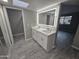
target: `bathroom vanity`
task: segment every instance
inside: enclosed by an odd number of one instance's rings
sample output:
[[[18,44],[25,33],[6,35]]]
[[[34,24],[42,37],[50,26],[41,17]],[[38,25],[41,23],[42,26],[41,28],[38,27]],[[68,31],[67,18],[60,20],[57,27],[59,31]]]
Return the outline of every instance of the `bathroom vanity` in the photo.
[[[59,15],[60,5],[55,5],[53,6],[49,6],[49,7],[38,10],[37,9],[37,14],[35,15],[37,15],[36,19],[37,17],[37,22],[36,26],[32,27],[32,36],[35,41],[42,47],[47,51],[49,51],[54,48],[55,48],[55,39],[56,35],[55,37],[56,33],[57,27]]]
[[[49,51],[53,48],[55,48],[55,35],[56,31],[55,27],[54,27],[50,25],[47,25],[42,24],[38,25],[34,27],[32,27],[32,36],[35,41],[40,45],[42,46],[40,47],[42,47],[47,51]]]

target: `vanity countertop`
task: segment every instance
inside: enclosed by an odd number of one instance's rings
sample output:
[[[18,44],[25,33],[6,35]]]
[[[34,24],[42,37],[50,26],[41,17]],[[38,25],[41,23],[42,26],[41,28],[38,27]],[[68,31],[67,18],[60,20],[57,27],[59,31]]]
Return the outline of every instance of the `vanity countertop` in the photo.
[[[48,36],[53,34],[56,33],[56,28],[50,25],[45,25],[41,24],[41,26],[37,25],[37,26],[32,27],[32,29],[42,33],[43,34]]]

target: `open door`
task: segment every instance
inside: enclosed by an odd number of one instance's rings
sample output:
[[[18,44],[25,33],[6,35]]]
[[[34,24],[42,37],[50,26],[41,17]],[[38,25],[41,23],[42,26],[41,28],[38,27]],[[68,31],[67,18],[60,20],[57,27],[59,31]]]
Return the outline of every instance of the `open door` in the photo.
[[[4,17],[6,17],[6,21],[8,26],[8,30],[10,31],[8,31],[10,35],[11,43],[13,44],[19,41],[20,40],[24,40],[25,39],[24,30],[23,22],[22,11],[21,9],[10,7],[3,7],[5,15],[8,15]]]
[[[14,44],[13,37],[10,25],[7,14],[6,8],[7,7],[3,6],[3,10],[5,18],[6,26],[7,26],[7,30],[9,34],[8,33],[9,36],[11,45],[13,45]]]
[[[0,27],[2,31],[5,41],[7,45],[7,47],[10,47],[12,45],[10,41],[11,41],[10,38],[8,31],[8,30],[5,18],[3,10],[1,4],[0,6]]]
[[[1,56],[4,57],[4,56],[7,57],[8,55],[10,46],[12,45],[8,31],[8,30],[5,18],[3,10],[1,4],[0,6],[0,58]]]

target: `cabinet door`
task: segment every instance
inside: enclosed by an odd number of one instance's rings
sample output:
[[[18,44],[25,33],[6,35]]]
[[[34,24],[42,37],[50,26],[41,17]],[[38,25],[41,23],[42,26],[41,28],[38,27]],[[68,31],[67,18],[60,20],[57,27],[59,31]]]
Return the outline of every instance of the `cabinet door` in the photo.
[[[47,50],[47,36],[46,36],[42,34],[41,33],[41,38],[40,39],[41,43],[40,43],[42,47],[46,50]]]
[[[36,39],[36,31],[32,29],[32,35],[33,39]]]
[[[41,39],[40,32],[36,31],[36,41],[40,44],[41,42],[40,37]]]
[[[52,34],[52,35],[48,37],[47,49],[50,50],[53,48],[55,48],[55,34]]]
[[[40,38],[40,32],[36,31],[37,30],[32,30],[32,35],[33,39],[39,43],[39,45],[41,41]]]

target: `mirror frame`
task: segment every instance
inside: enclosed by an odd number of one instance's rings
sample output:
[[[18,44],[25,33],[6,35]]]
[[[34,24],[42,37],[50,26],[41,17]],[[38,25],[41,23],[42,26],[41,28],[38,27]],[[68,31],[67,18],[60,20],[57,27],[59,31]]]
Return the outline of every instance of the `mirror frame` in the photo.
[[[53,11],[55,10],[55,15],[54,19],[56,18],[56,8],[54,8],[52,9],[44,10],[40,12],[37,12],[37,24],[41,24],[39,22],[39,15],[46,12]],[[53,26],[55,25],[55,21],[54,21],[54,25]]]
[[[45,10],[38,12],[37,13],[37,24],[39,25],[40,24],[39,21],[39,16],[42,12],[43,13],[55,10],[55,15],[54,19],[56,18],[56,8],[51,9]],[[55,25],[55,21],[54,21],[54,25]]]
[[[54,26],[53,27],[57,28],[58,26],[58,21],[60,13],[61,7],[60,9],[61,5],[60,3],[55,3],[57,4],[53,4],[45,7],[38,10],[37,9],[36,17],[37,23],[35,24],[39,25],[40,24],[39,21],[39,14],[42,13],[53,10],[55,10],[55,16],[54,20],[55,18],[54,22]]]

